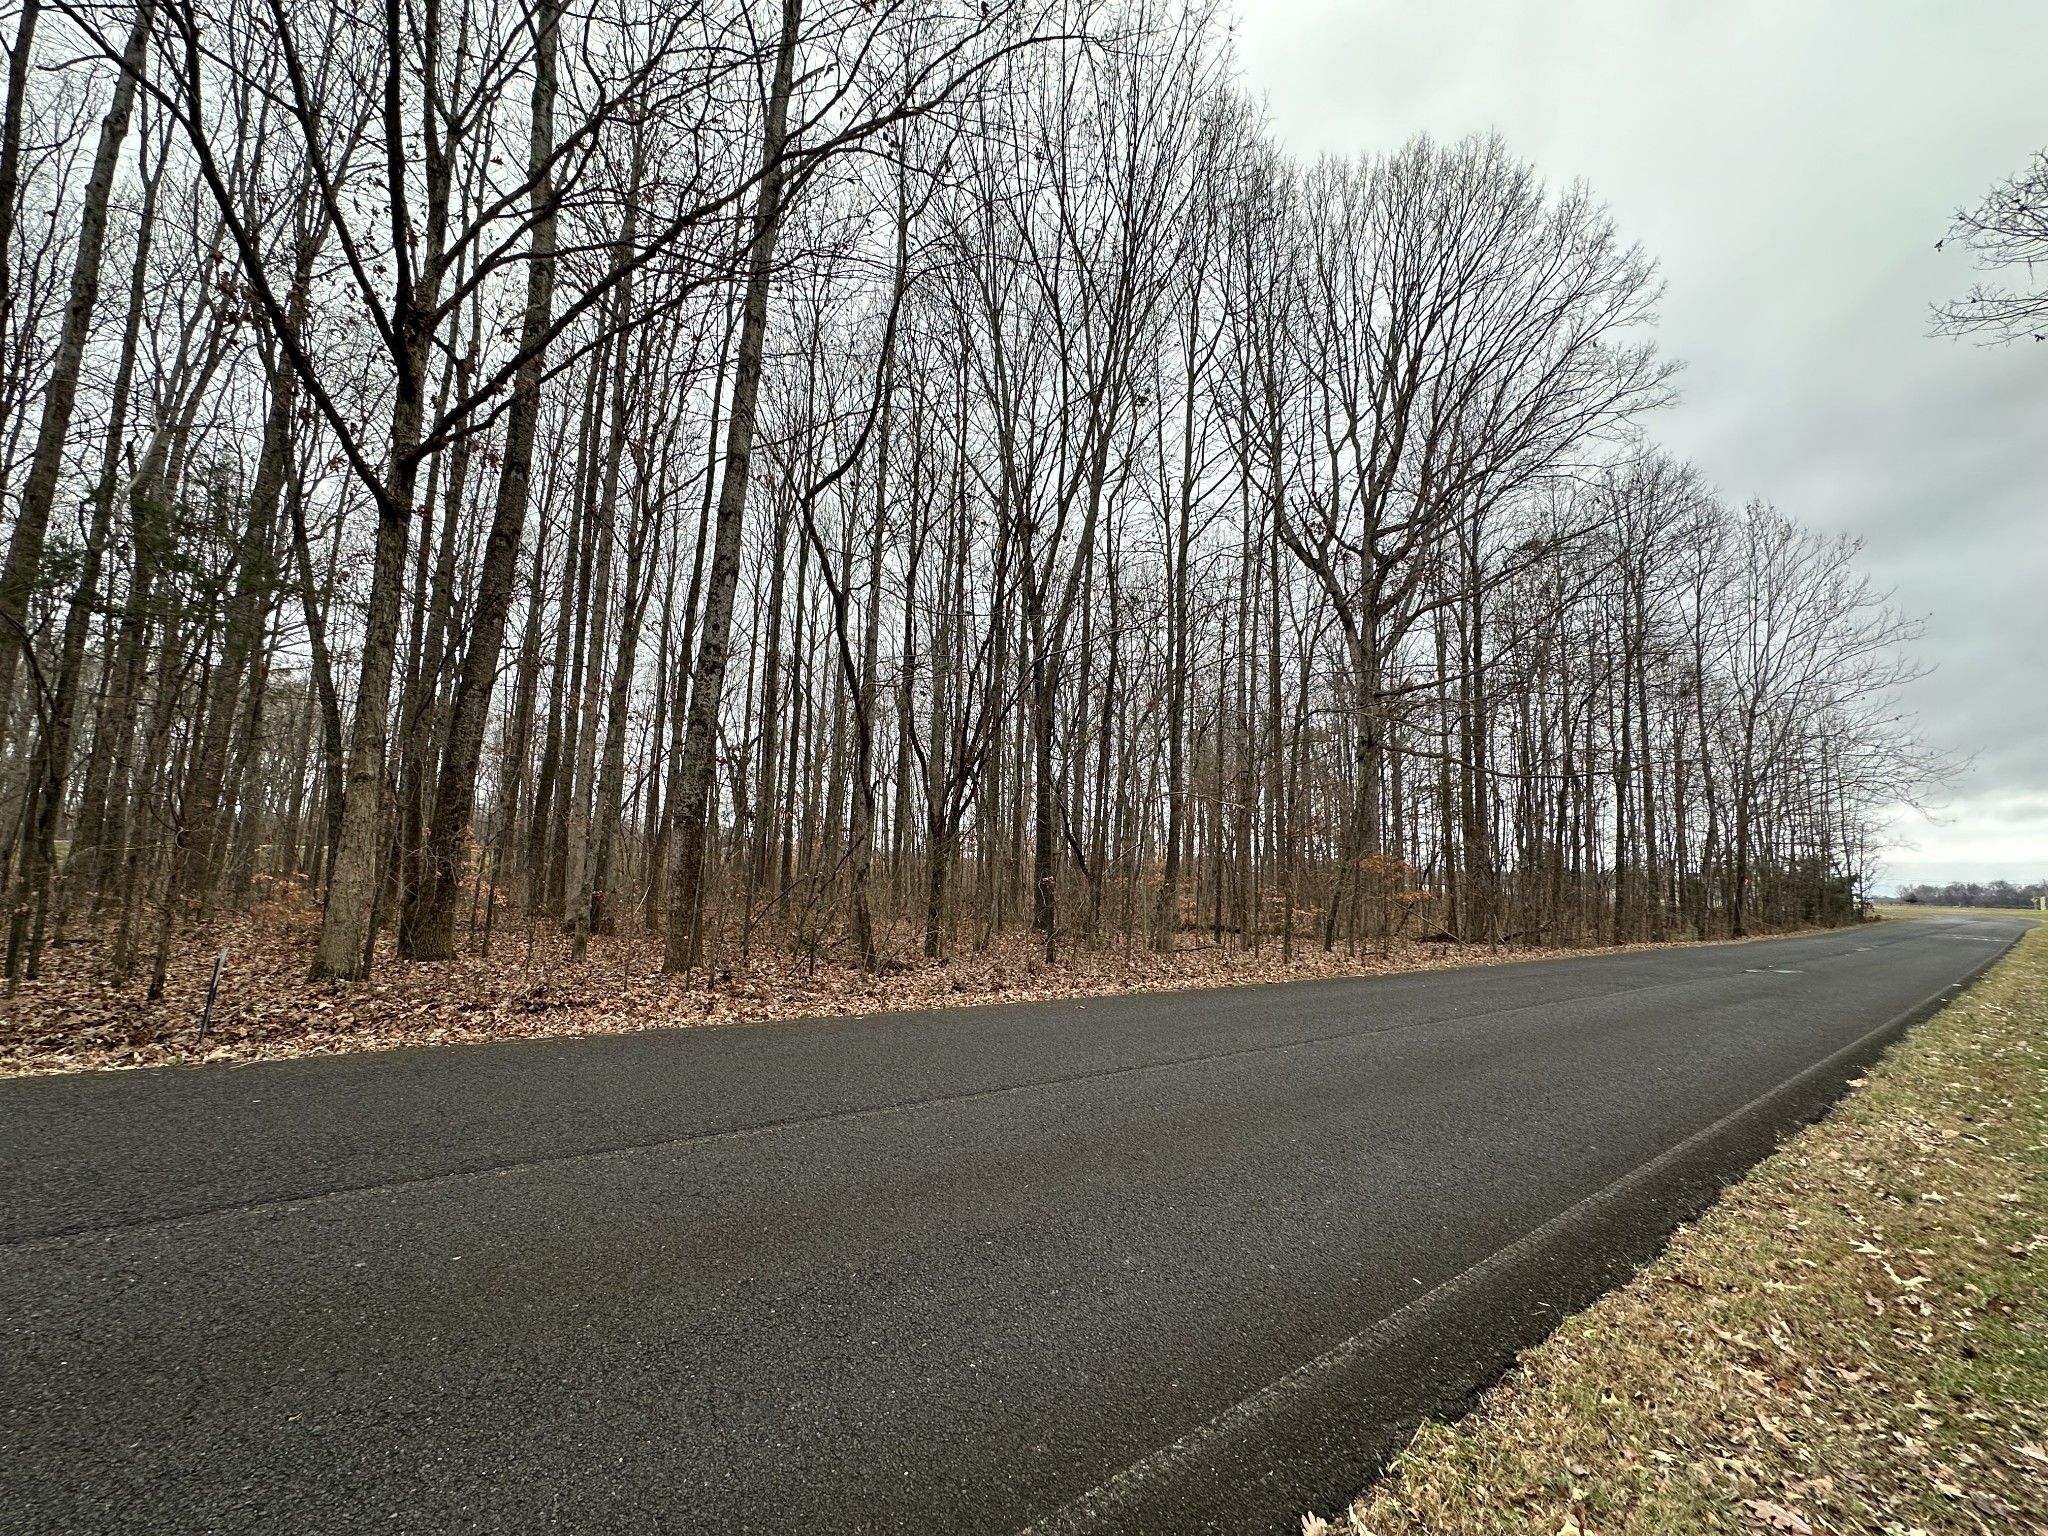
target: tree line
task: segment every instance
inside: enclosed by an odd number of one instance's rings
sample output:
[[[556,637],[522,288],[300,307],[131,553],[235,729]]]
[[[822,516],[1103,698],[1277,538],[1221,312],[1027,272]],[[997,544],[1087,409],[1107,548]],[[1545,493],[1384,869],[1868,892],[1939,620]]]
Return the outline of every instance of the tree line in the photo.
[[[2048,879],[2020,885],[2001,879],[1988,882],[1919,883],[1899,886],[1897,898],[1901,903],[2013,909],[2031,909],[2048,896]]]
[[[67,934],[99,936],[115,973],[161,979],[179,934],[282,887],[320,904],[316,976],[363,977],[382,954],[432,961],[549,923],[581,958],[593,933],[659,934],[668,969],[733,968],[763,946],[879,967],[1026,934],[1051,957],[1073,946],[1366,945],[1388,937],[1553,945],[1738,934],[1855,916],[1885,810],[1937,766],[1894,703],[1914,629],[1857,571],[1855,545],[1721,495],[1647,436],[1675,374],[1652,344],[1657,271],[1584,187],[1550,187],[1496,138],[1302,163],[1279,147],[1234,79],[1225,17],[1199,0],[970,4],[945,1],[393,0],[371,9],[287,0],[17,1],[0,146],[0,470],[13,525],[0,585],[1,817],[11,979]]]

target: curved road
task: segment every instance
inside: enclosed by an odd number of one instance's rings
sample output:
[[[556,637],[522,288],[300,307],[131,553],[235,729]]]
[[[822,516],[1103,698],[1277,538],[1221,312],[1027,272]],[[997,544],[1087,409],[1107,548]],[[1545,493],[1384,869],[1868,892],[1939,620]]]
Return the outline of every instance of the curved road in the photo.
[[[1787,1128],[1817,1113],[1901,1030],[1951,997],[2022,931],[2014,919],[1931,919],[1793,940],[1673,949],[1346,981],[0,1083],[0,1529],[42,1532],[1294,1531],[1296,1511],[1341,1503],[1425,1412],[1453,1410],[1558,1315],[1608,1286]]]

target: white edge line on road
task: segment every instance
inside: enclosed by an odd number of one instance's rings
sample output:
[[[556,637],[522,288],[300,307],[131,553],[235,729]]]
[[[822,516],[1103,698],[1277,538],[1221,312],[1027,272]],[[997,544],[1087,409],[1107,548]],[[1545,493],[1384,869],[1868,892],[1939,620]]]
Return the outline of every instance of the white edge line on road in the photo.
[[[1454,1298],[1494,1272],[1531,1254],[1568,1226],[1631,1191],[1808,1079],[1833,1069],[1883,1035],[1943,1007],[1970,987],[1989,966],[1946,986],[1585,1197],[1531,1231],[1229,1407],[1221,1413],[1023,1528],[1016,1536],[1065,1536],[1094,1529],[1100,1520],[1141,1489],[1200,1457],[1209,1445],[1312,1389],[1321,1378],[1351,1363],[1399,1332],[1406,1320]]]

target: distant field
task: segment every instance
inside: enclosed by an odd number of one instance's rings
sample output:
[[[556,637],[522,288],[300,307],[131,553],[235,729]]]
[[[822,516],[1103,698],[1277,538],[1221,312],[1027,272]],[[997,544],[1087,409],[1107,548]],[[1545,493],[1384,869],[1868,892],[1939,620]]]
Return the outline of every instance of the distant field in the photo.
[[[1925,916],[1956,915],[1985,915],[2008,916],[2041,920],[2047,915],[2033,908],[1963,907],[1942,906],[1922,903],[1878,902],[1871,904],[1881,919],[1904,919]]]

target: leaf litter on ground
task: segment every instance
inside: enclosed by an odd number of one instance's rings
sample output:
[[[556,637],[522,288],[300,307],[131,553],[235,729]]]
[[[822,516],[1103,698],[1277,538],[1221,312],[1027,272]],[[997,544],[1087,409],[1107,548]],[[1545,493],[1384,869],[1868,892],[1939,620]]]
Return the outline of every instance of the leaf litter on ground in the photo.
[[[1328,950],[1302,936],[1287,959],[1276,935],[1252,949],[1217,943],[1191,931],[1167,954],[1120,937],[1046,961],[1037,936],[1014,932],[935,962],[918,953],[922,930],[891,932],[878,971],[865,974],[842,949],[795,955],[786,944],[762,939],[741,962],[737,936],[724,936],[716,966],[684,976],[663,974],[661,936],[641,929],[592,936],[585,961],[575,963],[558,924],[498,914],[488,956],[473,951],[448,962],[402,962],[384,936],[370,978],[352,983],[307,981],[320,917],[295,884],[281,883],[268,900],[180,935],[171,951],[162,1001],[146,1002],[146,974],[113,977],[108,929],[85,926],[46,948],[42,973],[0,1004],[0,1076],[212,1062],[233,1062],[512,1039],[629,1033],[652,1029],[1382,974],[1554,957],[1587,951],[1455,944],[1403,938]],[[200,1028],[215,961],[223,947],[229,952],[203,1042]]]
[[[1906,1037],[1826,1119],[1796,1134],[1624,1286],[1567,1320],[1455,1424],[1425,1423],[1379,1481],[1328,1527],[1347,1536],[1483,1536],[1575,1530],[1586,1536],[1770,1536],[2048,1536],[2048,1191],[2048,926],[2039,927],[1956,1004]]]

